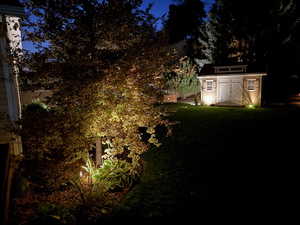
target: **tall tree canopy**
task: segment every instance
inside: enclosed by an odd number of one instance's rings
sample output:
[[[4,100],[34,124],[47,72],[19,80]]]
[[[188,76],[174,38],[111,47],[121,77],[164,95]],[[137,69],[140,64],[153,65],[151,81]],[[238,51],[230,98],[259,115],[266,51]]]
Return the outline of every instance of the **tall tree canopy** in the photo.
[[[179,3],[170,5],[169,10],[168,18],[165,24],[165,28],[169,31],[170,35],[170,42],[175,43],[182,40],[198,37],[200,28],[203,24],[203,18],[206,16],[203,3],[201,0],[182,0],[177,2]]]
[[[90,148],[90,144],[100,137],[110,141],[111,145],[105,156],[110,157],[125,157],[132,163],[134,172],[139,163],[139,155],[148,149],[149,144],[158,144],[155,134],[155,126],[167,123],[161,118],[162,113],[154,106],[158,101],[160,94],[163,73],[167,71],[173,60],[173,54],[153,27],[153,17],[146,11],[140,9],[141,0],[107,0],[103,1],[95,0],[68,0],[52,1],[26,0],[27,10],[35,16],[28,17],[26,37],[32,41],[49,44],[27,58],[27,67],[34,73],[29,77],[38,88],[51,88],[54,93],[49,103],[56,112],[51,122],[47,121],[44,129],[47,133],[45,140],[37,143],[31,134],[25,142],[34,149],[59,149],[67,161],[76,158],[76,154]],[[140,127],[144,127],[149,135],[148,142],[143,141],[140,135]],[[35,145],[42,142],[42,146]]]
[[[169,37],[169,42],[172,44],[185,40],[187,43],[187,55],[194,59],[195,58],[203,58],[203,51],[206,47],[202,40],[206,41],[207,37],[205,23],[205,19],[206,15],[203,2],[200,0],[180,0],[175,4],[170,5],[168,17],[164,24],[164,28],[167,33]]]
[[[254,0],[250,1],[226,0],[217,0],[213,6],[210,13],[210,22],[212,26],[212,31],[215,36],[215,62],[227,61],[230,57],[232,61],[241,61],[245,63],[250,63],[255,61],[266,62],[266,56],[272,54],[276,47],[293,42],[295,37],[292,33],[296,33],[291,28],[297,25],[297,18],[296,1],[292,0],[286,1],[279,0],[271,1],[262,1]]]
[[[211,32],[214,38],[212,47],[213,51],[213,61],[217,64],[222,64],[235,63],[239,62],[249,64],[255,64],[257,68],[263,71],[267,71],[274,81],[278,78],[278,83],[282,82],[282,78],[284,79],[293,74],[299,73],[296,61],[296,55],[299,50],[300,45],[299,36],[299,16],[300,16],[298,4],[296,0],[281,0],[267,1],[251,0],[247,1],[231,0],[216,0],[210,12],[210,17],[209,17]]]

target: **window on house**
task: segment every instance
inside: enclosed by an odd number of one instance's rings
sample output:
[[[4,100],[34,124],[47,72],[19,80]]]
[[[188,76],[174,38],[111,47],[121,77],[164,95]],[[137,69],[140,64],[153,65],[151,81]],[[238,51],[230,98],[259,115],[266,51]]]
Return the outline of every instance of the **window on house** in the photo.
[[[213,80],[207,80],[206,83],[206,90],[208,91],[212,91],[213,89]]]
[[[248,79],[247,82],[247,90],[250,91],[254,91],[255,89],[255,79]]]

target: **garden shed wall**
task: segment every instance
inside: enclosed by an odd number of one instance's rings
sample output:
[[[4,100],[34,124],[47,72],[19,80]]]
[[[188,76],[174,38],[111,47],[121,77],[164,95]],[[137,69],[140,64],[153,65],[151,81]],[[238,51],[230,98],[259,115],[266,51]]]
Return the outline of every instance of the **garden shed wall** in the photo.
[[[251,104],[260,106],[261,104],[262,80],[262,76],[267,75],[263,73],[248,73],[246,74],[216,74],[203,76],[199,77],[201,84],[201,101],[203,105],[223,105],[236,106],[249,105]]]

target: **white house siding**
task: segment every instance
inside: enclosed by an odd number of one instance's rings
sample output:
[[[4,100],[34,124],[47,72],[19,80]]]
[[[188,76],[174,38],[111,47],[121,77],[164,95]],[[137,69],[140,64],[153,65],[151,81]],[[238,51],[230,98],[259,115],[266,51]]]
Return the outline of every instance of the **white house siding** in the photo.
[[[20,117],[21,110],[20,105],[20,99],[18,83],[18,77],[17,79],[18,72],[17,67],[13,64],[17,61],[11,62],[7,60],[7,51],[8,47],[13,52],[15,57],[18,57],[21,53],[22,46],[21,41],[20,25],[18,17],[12,16],[2,16],[2,22],[1,26],[7,26],[0,29],[3,31],[7,30],[7,33],[0,33],[0,57],[1,61],[0,66],[0,143],[9,143],[10,147],[10,154],[19,154],[22,150],[20,138],[16,136],[9,131],[14,127],[14,122],[18,120]]]
[[[20,118],[21,108],[18,81],[18,69],[16,65],[18,57],[21,53],[22,46],[21,45],[21,36],[19,19],[16,15],[22,15],[23,13],[21,7],[7,5],[3,5],[0,1],[0,152],[1,156],[6,158],[1,160],[0,200],[1,198],[0,205],[1,209],[0,216],[0,224],[9,224],[8,217],[10,198],[10,193],[13,175],[15,168],[15,156],[20,155],[22,149],[21,138],[13,133],[12,130],[15,126],[15,122]],[[14,61],[8,61],[8,55],[7,48],[14,58]]]
[[[8,62],[2,59],[3,71],[5,81],[6,93],[9,104],[8,105],[8,110],[9,116],[12,121],[15,121],[19,119],[21,114],[20,103],[19,87],[18,82],[18,67],[15,65],[16,61]],[[5,16],[5,18],[7,29],[7,36],[8,44],[5,37],[1,37],[0,41],[1,49],[2,54],[3,52],[4,59],[7,54],[6,51],[7,45],[14,56],[16,60],[20,57],[22,48],[20,27],[19,18],[14,16]]]

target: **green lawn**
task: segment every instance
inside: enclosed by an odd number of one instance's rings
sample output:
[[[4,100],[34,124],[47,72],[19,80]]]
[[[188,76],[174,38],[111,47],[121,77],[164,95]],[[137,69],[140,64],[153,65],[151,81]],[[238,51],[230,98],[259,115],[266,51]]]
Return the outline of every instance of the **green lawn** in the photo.
[[[288,199],[293,198],[291,192],[295,186],[298,178],[296,170],[297,161],[296,154],[299,149],[298,143],[299,139],[298,131],[299,127],[299,109],[290,108],[266,109],[262,108],[254,109],[218,107],[199,107],[179,104],[166,106],[171,112],[170,119],[180,122],[174,129],[173,137],[165,138],[162,131],[161,138],[163,145],[158,149],[153,149],[145,155],[145,170],[140,183],[133,188],[126,197],[119,208],[115,210],[115,216],[151,218],[163,217],[200,219],[212,215],[219,216],[224,215],[229,216],[244,215],[250,217],[261,213],[265,215],[270,208],[274,213],[286,203]]]

